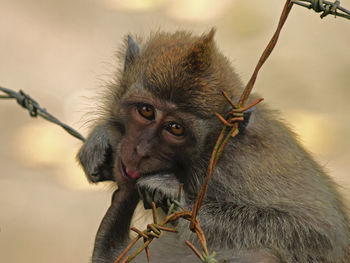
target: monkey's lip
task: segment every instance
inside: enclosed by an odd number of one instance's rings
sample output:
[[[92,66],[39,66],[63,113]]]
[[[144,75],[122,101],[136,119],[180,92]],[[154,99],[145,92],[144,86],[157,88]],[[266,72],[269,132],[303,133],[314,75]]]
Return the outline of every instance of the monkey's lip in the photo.
[[[166,174],[173,173],[173,170],[171,169],[163,169],[155,171],[149,172],[144,172],[144,173],[137,171],[132,170],[126,167],[126,166],[120,158],[119,160],[119,164],[120,171],[122,175],[130,180],[131,180],[135,181],[141,177],[151,176],[157,174]]]
[[[137,171],[134,171],[126,167],[122,161],[120,159],[120,168],[122,175],[128,178],[133,180],[137,180],[141,175],[141,173]]]

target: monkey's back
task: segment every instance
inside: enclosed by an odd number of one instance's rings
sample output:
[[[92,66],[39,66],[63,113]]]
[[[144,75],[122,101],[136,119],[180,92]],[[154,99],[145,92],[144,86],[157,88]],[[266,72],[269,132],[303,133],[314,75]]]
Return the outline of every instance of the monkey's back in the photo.
[[[243,133],[230,141],[218,163],[217,172],[213,176],[211,186],[208,191],[208,198],[217,198],[223,196],[227,205],[226,210],[232,211],[215,217],[216,223],[225,222],[221,216],[230,216],[230,230],[226,233],[211,231],[209,240],[224,240],[220,245],[227,246],[253,248],[264,247],[274,249],[288,262],[331,262],[344,263],[350,261],[349,253],[350,239],[349,222],[344,204],[334,182],[299,143],[295,135],[279,117],[279,113],[271,110],[265,105],[259,105],[251,118],[250,123]]]

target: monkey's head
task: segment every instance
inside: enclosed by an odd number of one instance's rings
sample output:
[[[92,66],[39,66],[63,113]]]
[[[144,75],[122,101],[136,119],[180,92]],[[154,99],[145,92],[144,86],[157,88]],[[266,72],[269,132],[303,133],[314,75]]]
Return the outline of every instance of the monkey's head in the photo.
[[[223,90],[232,98],[237,98],[243,88],[239,79],[229,65],[227,60],[216,48],[213,39],[215,31],[211,30],[208,34],[196,37],[187,32],[177,32],[173,34],[156,33],[144,44],[136,43],[129,35],[126,42],[126,51],[122,52],[124,57],[124,68],[119,74],[117,82],[110,85],[106,117],[111,128],[111,132],[119,135],[112,148],[116,151],[118,169],[126,177],[132,180],[152,174],[173,173],[177,174],[181,181],[186,180],[186,172],[193,162],[205,158],[199,154],[205,152],[210,155],[212,147],[212,137],[219,133],[221,126],[215,116],[216,112],[222,114],[228,113],[229,106],[222,95]]]

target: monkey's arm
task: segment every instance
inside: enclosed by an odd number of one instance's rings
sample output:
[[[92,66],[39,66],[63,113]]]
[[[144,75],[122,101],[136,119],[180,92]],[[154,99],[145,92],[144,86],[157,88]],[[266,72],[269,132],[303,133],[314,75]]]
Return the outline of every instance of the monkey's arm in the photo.
[[[103,181],[108,180],[115,180],[113,171],[114,163],[115,158],[108,131],[107,123],[101,122],[100,124],[96,125],[79,151],[77,158],[83,168],[86,175],[90,181],[95,182]]]
[[[198,217],[201,225],[206,235],[208,241],[216,246],[241,246],[244,248],[270,248],[273,252],[268,252],[272,259],[276,257],[290,260],[294,257],[299,258],[301,263],[308,257],[320,260],[332,249],[329,240],[326,235],[312,225],[312,219],[299,216],[292,215],[285,210],[275,207],[260,207],[252,204],[240,205],[227,202],[215,202],[211,201],[203,203]],[[312,249],[304,246],[308,244]]]
[[[101,122],[92,130],[83,146],[81,148],[77,156],[89,180],[96,182],[108,180],[116,181],[119,189],[115,191],[112,197],[112,201],[101,223],[96,236],[92,261],[94,263],[105,263],[113,262],[115,258],[119,255],[130,241],[129,236],[130,222],[137,204],[139,201],[139,197],[136,186],[134,181],[130,180],[121,174],[115,166],[119,166],[115,162],[116,157],[114,152],[112,142],[117,143],[120,139],[120,135],[116,130],[111,138],[110,127],[107,122]]]
[[[130,222],[139,199],[139,197],[136,188],[132,185],[122,185],[113,193],[112,202],[103,219],[96,236],[94,250],[92,260],[93,263],[112,262],[116,259],[130,241],[129,238],[129,234]]]

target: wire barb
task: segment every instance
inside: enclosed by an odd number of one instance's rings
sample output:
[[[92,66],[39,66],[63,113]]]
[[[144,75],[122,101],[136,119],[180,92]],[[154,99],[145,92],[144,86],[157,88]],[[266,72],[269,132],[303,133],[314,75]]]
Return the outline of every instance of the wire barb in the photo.
[[[145,233],[134,227],[132,227],[129,229],[137,233],[139,236],[144,238],[145,239],[149,238],[148,237]]]
[[[156,224],[157,224],[157,220],[156,209],[156,205],[153,201],[152,204],[152,209],[153,223]]]
[[[336,18],[336,16],[343,17],[350,20],[350,11],[340,6],[340,2],[341,1],[337,0],[334,2],[327,1],[323,0],[292,0],[293,3],[297,5],[305,7],[309,9],[313,9],[315,12],[320,13],[322,12],[321,16],[320,14],[321,19],[326,16],[330,14],[334,15]]]
[[[197,249],[191,242],[187,240],[185,243],[188,245],[197,256],[201,261],[203,261],[203,257]]]
[[[31,117],[35,117],[39,116],[45,119],[46,120],[51,122],[60,126],[67,132],[78,139],[84,142],[85,138],[78,132],[69,126],[65,124],[60,121],[55,117],[48,112],[47,112],[45,108],[41,108],[38,102],[36,101],[27,94],[25,93],[21,90],[18,92],[5,88],[0,86],[0,90],[8,95],[2,96],[1,94],[0,99],[16,99],[17,103],[23,107],[24,108],[28,110]]]
[[[149,263],[150,260],[150,255],[149,246],[146,246],[145,248],[146,256]]]

